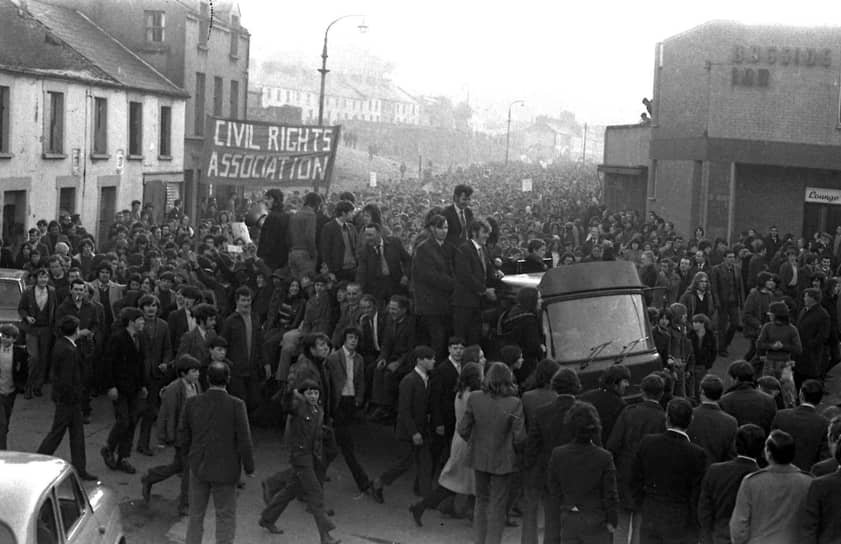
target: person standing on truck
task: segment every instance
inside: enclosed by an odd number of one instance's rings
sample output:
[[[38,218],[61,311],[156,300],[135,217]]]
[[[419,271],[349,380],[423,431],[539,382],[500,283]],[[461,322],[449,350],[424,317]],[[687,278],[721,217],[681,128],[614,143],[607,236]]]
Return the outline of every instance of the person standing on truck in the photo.
[[[485,247],[491,228],[485,221],[472,221],[468,227],[468,239],[459,245],[455,255],[455,284],[452,299],[454,330],[455,335],[464,338],[467,345],[478,344],[481,338],[482,312],[483,298],[491,302],[496,302],[496,294],[494,288],[490,286],[495,278],[493,265],[487,255]]]

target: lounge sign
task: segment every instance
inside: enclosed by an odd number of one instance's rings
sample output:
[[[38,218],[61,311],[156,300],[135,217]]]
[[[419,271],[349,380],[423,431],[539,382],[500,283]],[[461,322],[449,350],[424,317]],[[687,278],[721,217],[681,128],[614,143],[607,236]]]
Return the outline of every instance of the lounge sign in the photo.
[[[826,204],[841,205],[841,189],[818,188],[812,187],[806,187],[805,196],[805,202],[810,203]]]

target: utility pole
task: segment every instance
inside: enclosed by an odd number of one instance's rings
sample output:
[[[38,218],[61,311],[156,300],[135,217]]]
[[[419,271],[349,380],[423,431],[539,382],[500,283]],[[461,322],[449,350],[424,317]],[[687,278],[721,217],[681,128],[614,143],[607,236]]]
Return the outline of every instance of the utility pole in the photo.
[[[582,155],[582,163],[587,161],[586,160],[586,155],[587,139],[588,127],[587,123],[585,123],[584,128],[583,148]]]

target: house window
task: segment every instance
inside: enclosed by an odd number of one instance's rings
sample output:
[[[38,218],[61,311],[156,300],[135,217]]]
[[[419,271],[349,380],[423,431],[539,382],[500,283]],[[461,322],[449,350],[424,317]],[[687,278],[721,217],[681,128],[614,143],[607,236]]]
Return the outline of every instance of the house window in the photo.
[[[207,2],[200,2],[199,25],[199,30],[198,43],[200,47],[207,47],[207,42],[209,30],[209,6]]]
[[[220,77],[214,77],[214,84],[213,107],[213,115],[220,117],[222,116],[223,92],[223,79]]]
[[[66,212],[72,214],[76,213],[76,189],[73,187],[63,187],[59,189],[59,212]]]
[[[128,156],[141,156],[143,151],[142,140],[142,103],[138,102],[129,102],[129,135]]]
[[[198,136],[203,136],[204,130],[205,102],[205,74],[197,71],[196,76],[196,88],[194,98],[194,134]]]
[[[230,118],[234,119],[238,119],[238,112],[239,90],[239,82],[235,80],[231,80],[230,85],[229,108],[229,112]]]
[[[10,131],[10,88],[6,86],[0,86],[0,153],[9,153],[10,145],[9,141]]]
[[[230,46],[230,56],[234,57],[238,57],[239,41],[239,27],[240,25],[238,16],[232,14],[231,19]]]
[[[48,109],[45,121],[45,133],[44,141],[46,145],[45,153],[56,154],[63,154],[64,118],[64,94],[60,92],[48,92]]]
[[[146,42],[151,42],[160,43],[165,41],[165,12],[161,11],[144,11],[145,18],[146,38]]]
[[[159,156],[171,156],[171,106],[161,106],[159,124],[160,128],[159,141]]]
[[[107,98],[94,97],[94,125],[93,148],[93,153],[97,155],[105,155],[108,153],[107,138]]]

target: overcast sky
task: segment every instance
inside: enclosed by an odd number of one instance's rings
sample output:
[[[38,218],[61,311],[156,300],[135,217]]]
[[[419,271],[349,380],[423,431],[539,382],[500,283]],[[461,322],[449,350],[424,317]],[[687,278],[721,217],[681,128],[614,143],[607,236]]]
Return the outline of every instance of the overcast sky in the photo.
[[[319,67],[323,31],[332,20],[344,14],[365,13],[368,32],[360,35],[352,18],[336,24],[330,32],[329,50],[352,46],[394,63],[393,79],[405,89],[415,94],[446,95],[459,101],[469,94],[472,107],[504,112],[511,100],[524,99],[529,107],[514,114],[525,116],[568,110],[574,111],[580,121],[595,124],[634,123],[643,109],[640,98],[651,95],[654,47],[658,41],[712,19],[731,19],[747,23],[773,23],[802,25],[841,24],[841,9],[835,1],[713,0],[691,2],[657,1],[597,1],[519,0],[515,1],[429,0],[410,2],[402,0],[309,0],[294,2],[274,0],[239,0],[243,23],[252,34],[252,56],[265,61],[271,51],[297,52],[314,70]]]

